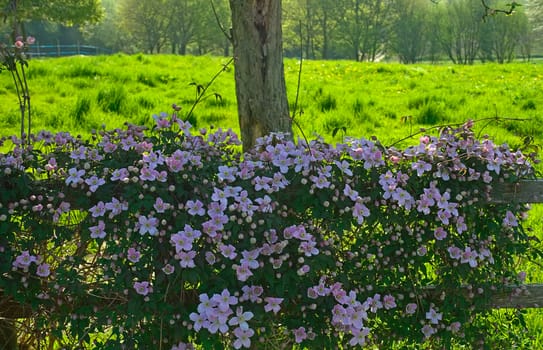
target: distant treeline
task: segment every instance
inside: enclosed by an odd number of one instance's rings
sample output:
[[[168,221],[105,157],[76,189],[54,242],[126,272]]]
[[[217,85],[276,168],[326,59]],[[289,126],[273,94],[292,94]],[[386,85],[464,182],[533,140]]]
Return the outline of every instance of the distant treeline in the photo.
[[[434,1],[430,0],[283,0],[283,22],[284,50],[287,57],[303,57],[311,59],[351,59],[363,61],[397,60],[404,63],[447,60],[461,64],[470,64],[476,61],[492,61],[502,63],[520,59],[528,60],[536,54],[543,55],[543,46],[540,41],[543,25],[543,6],[535,0],[528,0],[515,7],[511,15],[500,12],[499,9],[510,9],[511,3],[497,1],[455,0]],[[231,47],[229,39],[230,18],[228,0],[203,1],[199,0],[102,0],[106,15],[99,24],[73,27],[35,21],[27,23],[27,32],[34,34],[41,43],[93,45],[114,52],[127,52],[231,55]]]

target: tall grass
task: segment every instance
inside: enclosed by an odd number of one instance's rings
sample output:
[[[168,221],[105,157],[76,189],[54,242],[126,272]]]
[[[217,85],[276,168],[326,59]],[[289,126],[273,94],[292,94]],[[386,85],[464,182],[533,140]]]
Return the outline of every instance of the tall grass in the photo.
[[[306,61],[303,68],[297,120],[308,135],[317,134],[330,141],[340,141],[344,133],[331,134],[335,128],[347,128],[347,135],[369,137],[375,134],[387,145],[423,127],[444,123],[457,123],[470,119],[495,118],[515,118],[528,120],[509,122],[498,119],[491,123],[478,123],[482,135],[487,134],[499,141],[520,144],[523,137],[530,136],[540,143],[543,139],[539,127],[543,120],[540,111],[543,107],[543,65],[531,63],[503,65],[492,64],[467,66],[433,65],[403,65],[391,63],[362,63],[347,61]],[[150,123],[153,114],[169,110],[172,103],[180,104],[187,112],[196,97],[193,83],[205,84],[229,59],[221,57],[202,57],[162,55],[115,55],[92,57],[78,57],[32,60],[28,71],[33,107],[40,111],[40,117],[34,118],[34,128],[60,129],[72,124],[83,134],[93,126],[104,124],[108,127],[118,127],[127,121],[134,123]],[[229,67],[214,83],[209,92],[221,94],[220,100],[211,95],[196,108],[196,121],[200,127],[229,126],[238,132],[233,67]],[[19,112],[9,74],[0,74],[0,125],[3,135],[18,133],[17,118],[10,117]],[[299,64],[296,60],[285,60],[285,68],[288,94],[292,102],[295,98]],[[404,116],[411,116],[410,123],[405,122]]]

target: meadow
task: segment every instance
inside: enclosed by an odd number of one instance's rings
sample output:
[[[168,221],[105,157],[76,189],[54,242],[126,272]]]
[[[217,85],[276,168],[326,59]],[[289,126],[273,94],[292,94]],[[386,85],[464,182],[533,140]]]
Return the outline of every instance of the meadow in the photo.
[[[285,70],[291,112],[296,112],[295,119],[308,137],[322,136],[328,141],[340,141],[343,136],[366,137],[377,136],[385,145],[389,145],[425,127],[462,122],[468,119],[481,120],[476,126],[481,135],[487,134],[498,142],[507,142],[513,146],[520,145],[525,136],[533,137],[537,144],[542,140],[543,119],[540,112],[543,108],[543,65],[531,63],[473,65],[473,66],[379,63],[361,63],[349,61],[304,61],[301,74],[300,88],[297,92],[299,60],[286,59]],[[28,71],[33,117],[33,130],[69,130],[87,135],[91,129],[120,127],[125,122],[150,125],[153,114],[172,111],[173,102],[183,107],[182,114],[187,114],[196,98],[198,85],[205,86],[217,72],[222,70],[228,59],[223,57],[201,57],[161,55],[115,55],[92,57],[77,57],[31,60]],[[229,64],[208,89],[206,98],[197,105],[190,120],[197,127],[231,127],[238,132],[233,66]],[[7,71],[0,74],[0,124],[2,136],[18,134],[20,114],[11,78]]]
[[[497,142],[507,142],[514,147],[521,146],[526,138],[532,138],[535,145],[543,144],[543,65],[534,63],[492,64],[465,66],[447,65],[403,65],[392,63],[360,63],[348,61],[304,61],[301,76],[298,105],[295,106],[300,61],[289,59],[284,62],[291,111],[297,111],[295,119],[308,137],[322,136],[328,142],[339,142],[344,136],[369,137],[375,135],[385,145],[393,144],[424,128],[453,123],[461,123],[468,119],[479,120],[474,127],[480,135],[487,134]],[[198,128],[230,127],[238,132],[233,66],[223,67],[229,60],[223,57],[186,57],[163,55],[115,55],[92,57],[77,57],[31,60],[28,69],[28,79],[31,95],[34,132],[44,129],[89,135],[92,129],[121,127],[125,122],[151,126],[153,113],[170,112],[172,103],[182,106],[181,115],[187,115],[197,97],[197,85],[205,86],[218,71],[225,69],[208,89],[206,97],[196,107],[190,119],[191,123]],[[0,75],[0,136],[17,135],[19,131],[19,108],[9,73],[3,71]],[[534,348],[543,348],[543,335],[536,330],[543,328],[543,313],[537,309],[528,312],[528,332],[525,336],[533,338]],[[537,232],[543,232],[543,208],[536,206],[532,210],[531,227]],[[538,265],[532,264],[528,268],[533,282],[543,282],[543,276]]]

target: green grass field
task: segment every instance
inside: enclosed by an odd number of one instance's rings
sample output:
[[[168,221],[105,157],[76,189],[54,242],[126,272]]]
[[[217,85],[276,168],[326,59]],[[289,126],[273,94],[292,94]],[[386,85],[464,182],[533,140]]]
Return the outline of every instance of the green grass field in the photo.
[[[543,64],[521,63],[503,65],[491,64],[467,66],[445,65],[413,65],[362,63],[347,61],[304,61],[297,110],[303,112],[295,117],[309,138],[319,135],[331,142],[341,141],[342,136],[368,137],[375,135],[387,146],[425,127],[462,122],[468,119],[483,120],[475,124],[480,135],[487,134],[497,142],[507,142],[514,147],[521,144],[524,137],[531,136],[536,144],[543,144]],[[137,55],[133,56],[115,55],[94,57],[77,57],[37,60],[31,60],[28,71],[33,117],[33,132],[44,129],[88,135],[92,129],[121,127],[125,122],[150,125],[153,114],[171,111],[172,102],[181,105],[185,114],[189,110],[196,96],[196,87],[190,83],[205,85],[223,66],[229,59],[222,57],[200,57],[159,55],[155,56]],[[231,127],[238,132],[233,66],[228,66],[209,89],[210,96],[198,105],[191,121],[198,127]],[[0,75],[0,136],[18,135],[20,114],[10,74],[4,71]],[[533,348],[543,348],[543,311],[531,310],[527,315],[529,332],[525,336],[533,338]],[[285,69],[291,110],[294,110],[299,63],[295,60],[286,60]],[[542,237],[543,208],[537,206],[532,210],[530,225]],[[543,283],[543,273],[539,266],[533,264],[528,267],[532,277],[531,282]]]
[[[330,141],[340,141],[344,135],[363,137],[377,136],[383,143],[388,145],[424,127],[462,122],[468,119],[493,119],[476,124],[479,132],[488,134],[498,142],[506,141],[513,145],[520,144],[521,137],[532,136],[540,143],[543,139],[540,131],[543,126],[543,64],[523,63],[503,65],[491,64],[468,66],[444,65],[405,65],[389,63],[361,63],[349,61],[304,61],[299,96],[296,119],[308,136],[319,135]],[[34,129],[67,130],[84,134],[105,124],[109,128],[121,126],[126,121],[138,124],[149,124],[153,114],[171,111],[171,103],[178,103],[186,113],[195,99],[196,87],[190,83],[206,85],[229,59],[222,57],[116,55],[112,56],[58,58],[31,61],[28,72]],[[233,66],[229,66],[218,78],[208,91],[211,95],[197,106],[193,122],[197,127],[222,126],[237,128],[237,116]],[[3,136],[18,133],[20,114],[9,72],[1,72],[0,77],[0,124]],[[292,111],[294,107],[299,66],[297,60],[286,60],[285,67],[288,92]],[[217,99],[212,93],[218,93],[223,99]],[[333,137],[334,130],[342,130]]]

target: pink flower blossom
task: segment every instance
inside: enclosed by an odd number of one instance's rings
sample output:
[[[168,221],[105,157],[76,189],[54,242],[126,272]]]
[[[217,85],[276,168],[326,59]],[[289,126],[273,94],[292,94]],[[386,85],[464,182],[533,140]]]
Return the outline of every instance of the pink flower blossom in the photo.
[[[391,295],[385,295],[383,298],[383,304],[385,309],[388,310],[396,307],[395,298]]]
[[[451,258],[454,259],[460,259],[462,252],[463,251],[459,248],[454,246],[450,246],[452,247],[447,248],[447,252],[448,251]]]
[[[438,313],[432,306],[429,310],[425,315],[427,320],[432,324],[439,324],[439,320],[440,322],[442,319],[442,313]]]
[[[452,333],[457,333],[459,332],[461,327],[461,323],[459,322],[452,322],[448,328]]]
[[[239,307],[236,311],[236,316],[232,317],[227,323],[231,326],[238,326],[240,329],[244,330],[248,330],[249,326],[247,321],[251,320],[254,316],[253,312],[247,311],[243,312],[243,307]]]
[[[175,271],[175,267],[169,264],[167,264],[163,266],[162,270],[166,275],[170,275],[171,274]]]
[[[127,259],[132,262],[135,263],[139,262],[141,255],[141,253],[137,250],[134,248],[132,247],[128,249],[127,254]]]
[[[436,331],[431,325],[426,324],[422,327],[421,332],[424,334],[425,338],[430,338],[434,333],[435,335]]]
[[[193,216],[197,216],[195,215],[201,216],[205,215],[206,211],[205,212],[204,206],[202,202],[198,200],[194,201],[190,200],[185,205],[188,210],[188,213]]]
[[[366,338],[369,334],[370,333],[370,329],[366,327],[361,328],[363,329],[352,329],[352,333],[353,337],[348,343],[352,346],[358,346],[356,345],[364,346],[366,343]]]
[[[145,296],[152,292],[152,289],[149,282],[147,281],[144,281],[140,282],[134,282],[133,287],[137,293],[143,296]]]
[[[254,334],[254,330],[252,329],[243,329],[239,327],[235,329],[234,330],[234,336],[235,334],[236,338],[234,341],[233,345],[235,349],[239,349],[243,347],[248,348],[252,347],[251,346],[251,339],[250,339]]]
[[[178,253],[180,261],[180,266],[183,268],[194,268],[195,266],[194,259],[196,255],[196,251],[192,251],[184,252],[186,251],[182,251]]]
[[[246,285],[242,287],[243,294],[239,299],[240,303],[242,301],[246,301],[248,300],[254,303],[259,303],[263,300],[259,297],[261,296],[263,292],[263,288],[260,286],[248,286]]]
[[[230,294],[229,290],[228,289],[224,289],[221,293],[222,294],[214,294],[210,300],[218,304],[217,305],[218,309],[224,312],[225,311],[229,309],[230,309],[230,305],[234,305],[238,304],[238,298]]]
[[[229,244],[229,245],[220,244],[219,247],[219,249],[222,255],[227,258],[231,260],[235,259],[237,255],[236,250],[234,246]]]
[[[275,314],[276,314],[280,311],[281,307],[281,303],[282,303],[284,299],[283,298],[269,297],[264,298],[264,299],[266,303],[264,307],[265,312],[269,312],[271,311]]]
[[[105,184],[105,180],[94,175],[92,177],[85,180],[85,182],[88,186],[89,184],[89,189],[91,192],[95,192],[101,185]]]
[[[193,350],[195,349],[193,345],[188,343],[181,342],[176,345],[175,345],[169,350]]]
[[[95,239],[97,238],[101,239],[105,238],[106,234],[105,229],[105,225],[104,221],[100,220],[99,219],[98,225],[90,227],[89,226],[90,233],[91,231],[90,237]]]
[[[138,219],[139,229],[140,236],[141,235],[145,235],[143,234],[149,233],[149,235],[154,236],[158,234],[158,219],[153,217],[147,217],[143,215],[140,215]]]
[[[437,227],[434,231],[434,236],[436,239],[437,240],[442,240],[446,238],[447,237],[447,233],[443,227]]]
[[[477,260],[478,255],[476,251],[473,250],[472,251],[470,247],[466,247],[464,251],[464,252],[461,253],[460,262],[463,263],[467,263],[473,268],[474,268],[478,265]]]
[[[159,198],[156,199],[154,204],[153,207],[157,212],[158,213],[163,213],[170,208],[170,204],[163,201],[163,199],[159,197]]]
[[[242,282],[246,282],[248,278],[253,275],[253,274],[248,266],[244,264],[238,265],[235,264],[231,267],[236,270],[237,279]]]
[[[23,269],[26,271],[30,265],[31,263],[35,263],[38,261],[37,260],[36,256],[30,254],[29,251],[25,250],[19,256],[18,255],[13,263],[14,267]]]
[[[307,334],[305,328],[306,327],[300,327],[298,328],[293,330],[293,333],[295,337],[295,341],[296,343],[300,343],[304,340],[307,339]]]
[[[415,313],[417,308],[417,304],[413,303],[410,303],[406,305],[406,313],[410,315]]]
[[[119,201],[117,198],[113,197],[111,200],[111,202],[105,203],[105,209],[109,210],[111,211],[110,216],[111,219],[113,217],[128,209],[128,203]]]
[[[37,266],[36,275],[40,276],[41,277],[46,277],[50,275],[50,265],[46,263],[43,263]]]
[[[78,184],[82,182],[83,182],[82,176],[85,174],[85,170],[81,169],[81,170],[76,169],[78,168],[70,168],[68,171],[68,176],[65,181],[67,185],[74,184]]]
[[[105,202],[99,201],[96,205],[90,208],[89,211],[91,213],[92,217],[99,217],[104,215],[106,210],[106,207],[104,203]]]

